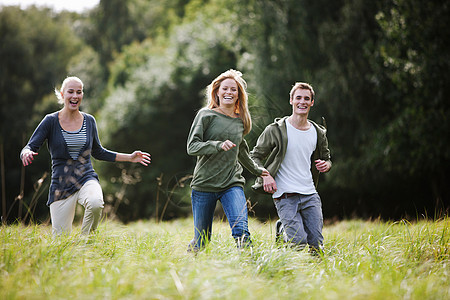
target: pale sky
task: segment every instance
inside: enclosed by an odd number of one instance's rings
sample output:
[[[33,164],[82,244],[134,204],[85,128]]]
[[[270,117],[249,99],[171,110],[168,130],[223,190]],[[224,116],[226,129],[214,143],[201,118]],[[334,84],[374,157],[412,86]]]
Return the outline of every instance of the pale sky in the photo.
[[[0,6],[19,5],[23,8],[25,8],[30,5],[42,6],[46,6],[52,8],[57,11],[67,10],[71,11],[75,11],[80,13],[87,9],[91,9],[99,4],[100,0],[0,0]]]

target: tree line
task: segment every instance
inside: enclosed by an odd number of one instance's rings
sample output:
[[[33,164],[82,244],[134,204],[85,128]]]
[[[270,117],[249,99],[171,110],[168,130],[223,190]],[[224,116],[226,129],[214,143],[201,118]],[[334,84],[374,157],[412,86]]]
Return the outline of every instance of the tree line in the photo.
[[[45,204],[49,181],[50,161],[44,145],[32,167],[22,168],[18,154],[45,113],[60,109],[52,91],[68,75],[78,75],[85,83],[83,110],[96,116],[102,145],[124,153],[139,148],[152,153],[152,165],[147,169],[125,164],[93,163],[104,188],[106,206],[105,213],[126,222],[144,218],[170,219],[190,215],[189,181],[195,161],[186,154],[186,140],[195,112],[203,106],[205,87],[220,73],[229,68],[241,70],[249,85],[249,103],[254,125],[251,133],[246,138],[251,148],[265,126],[278,116],[290,114],[289,90],[296,81],[310,82],[316,90],[316,102],[310,116],[321,124],[325,117],[333,163],[331,172],[321,177],[319,185],[325,218],[372,217],[392,218],[428,216],[445,213],[449,206],[448,172],[450,168],[449,138],[450,134],[448,84],[450,80],[450,61],[449,6],[446,1],[390,0],[351,0],[325,1],[205,0],[101,0],[97,7],[82,14],[35,7],[24,9],[12,6],[0,7],[0,76],[2,180],[2,215],[9,220],[44,221],[49,217]],[[254,178],[246,173],[246,192],[252,207],[250,213],[261,219],[276,218],[270,197],[253,193],[250,187]]]

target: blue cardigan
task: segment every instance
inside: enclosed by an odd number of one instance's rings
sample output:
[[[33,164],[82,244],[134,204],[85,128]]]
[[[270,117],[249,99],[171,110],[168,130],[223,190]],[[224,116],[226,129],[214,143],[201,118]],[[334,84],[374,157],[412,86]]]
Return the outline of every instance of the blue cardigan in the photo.
[[[80,189],[86,181],[94,179],[98,181],[98,176],[95,172],[92,165],[90,155],[99,160],[110,161],[115,161],[117,153],[108,150],[102,147],[98,135],[95,117],[86,113],[81,113],[86,121],[86,144],[80,151],[78,159],[74,160],[70,157],[67,145],[61,131],[62,130],[58,118],[58,111],[45,116],[34,132],[29,141],[22,151],[21,156],[23,151],[27,149],[37,152],[47,138],[48,147],[52,161],[52,175],[47,204],[48,206],[55,201],[65,199]]]

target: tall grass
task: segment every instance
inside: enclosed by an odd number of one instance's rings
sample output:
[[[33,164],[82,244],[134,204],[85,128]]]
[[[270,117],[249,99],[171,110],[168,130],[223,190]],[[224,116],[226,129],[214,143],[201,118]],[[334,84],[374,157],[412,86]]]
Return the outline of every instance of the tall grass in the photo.
[[[137,222],[126,226],[110,221],[103,222],[95,234],[86,239],[79,236],[76,228],[71,236],[52,239],[50,227],[44,226],[4,226],[0,228],[0,299],[276,299],[450,299],[449,218],[436,221],[403,222],[383,222],[345,221],[324,228],[325,254],[316,258],[305,251],[299,251],[286,247],[278,247],[274,242],[274,223],[263,224],[250,218],[250,227],[254,244],[253,250],[237,251],[226,222],[214,222],[212,241],[205,250],[195,254],[186,252],[187,245],[193,235],[192,220],[186,219],[169,222]]]

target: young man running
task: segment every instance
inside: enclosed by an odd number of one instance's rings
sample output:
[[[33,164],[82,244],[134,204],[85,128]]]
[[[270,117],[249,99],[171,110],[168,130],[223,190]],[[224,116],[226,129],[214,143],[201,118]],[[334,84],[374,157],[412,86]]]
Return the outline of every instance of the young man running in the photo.
[[[312,86],[306,83],[297,82],[290,91],[290,103],[292,107],[292,115],[276,119],[272,124],[268,125],[258,139],[257,144],[251,152],[251,156],[260,166],[264,166],[271,175],[259,177],[253,186],[255,190],[261,189],[272,195],[280,220],[277,221],[277,238],[283,235],[283,241],[292,243],[302,249],[308,244],[312,252],[316,253],[322,251],[323,245],[323,237],[322,232],[323,220],[321,200],[317,192],[317,186],[320,173],[328,172],[332,166],[330,152],[326,135],[326,128],[308,119],[309,111],[314,104],[315,94]]]

